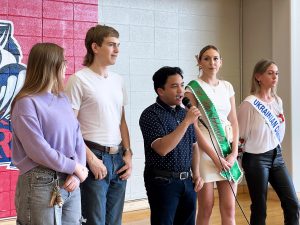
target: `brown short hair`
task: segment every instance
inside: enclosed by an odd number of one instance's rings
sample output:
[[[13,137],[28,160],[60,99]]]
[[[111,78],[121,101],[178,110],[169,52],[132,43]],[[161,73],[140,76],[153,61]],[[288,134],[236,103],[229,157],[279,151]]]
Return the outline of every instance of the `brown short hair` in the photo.
[[[93,63],[94,57],[94,53],[92,49],[92,44],[95,43],[100,46],[101,46],[104,40],[104,38],[109,37],[114,37],[119,38],[119,34],[117,30],[112,27],[104,25],[97,25],[95,26],[90,28],[87,33],[86,36],[85,41],[85,45],[87,52],[84,58],[83,66],[89,66]]]

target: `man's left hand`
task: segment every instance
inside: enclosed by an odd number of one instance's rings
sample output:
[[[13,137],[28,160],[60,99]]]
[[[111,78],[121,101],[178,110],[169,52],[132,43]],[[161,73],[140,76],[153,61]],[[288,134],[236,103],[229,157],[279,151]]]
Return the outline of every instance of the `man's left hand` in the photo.
[[[195,176],[193,177],[194,187],[194,191],[196,192],[200,191],[200,190],[203,186],[204,185],[204,181],[201,176]]]
[[[126,164],[115,173],[120,174],[120,176],[119,176],[121,180],[126,180],[130,177],[132,170],[132,156],[130,152],[126,152],[124,156],[123,155],[123,159],[125,163]]]

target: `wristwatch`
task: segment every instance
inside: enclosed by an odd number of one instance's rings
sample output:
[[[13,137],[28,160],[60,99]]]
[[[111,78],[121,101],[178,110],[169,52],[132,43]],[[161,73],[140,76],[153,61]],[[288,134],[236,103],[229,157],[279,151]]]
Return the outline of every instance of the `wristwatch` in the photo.
[[[132,149],[130,147],[128,148],[123,148],[124,152],[123,153],[124,156],[126,152],[128,152],[132,155],[131,156],[133,155]]]

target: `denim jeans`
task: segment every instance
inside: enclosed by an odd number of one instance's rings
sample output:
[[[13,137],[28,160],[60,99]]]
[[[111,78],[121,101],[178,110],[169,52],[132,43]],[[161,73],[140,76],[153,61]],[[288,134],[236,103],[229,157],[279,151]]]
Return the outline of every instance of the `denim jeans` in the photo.
[[[250,221],[251,225],[265,225],[266,216],[266,206],[268,186],[268,182],[270,183],[279,197],[284,214],[284,225],[299,225],[299,203],[292,181],[289,175],[283,159],[280,146],[279,146],[274,149],[265,153],[257,154],[243,153],[242,165],[245,172],[245,175],[249,190],[251,201],[251,214]]]
[[[194,190],[194,186],[191,178],[186,179],[184,180],[154,176],[144,173],[144,177],[146,190],[151,211],[151,225],[195,225],[196,200],[196,193]]]
[[[64,203],[61,209],[56,204],[53,208],[49,206],[50,200],[54,185],[56,184],[54,171],[46,168],[37,167],[24,174],[19,175],[16,189],[15,202],[17,214],[17,225],[81,225],[81,210],[80,189],[78,188],[72,192],[68,192],[61,188],[60,190]],[[62,186],[67,175],[58,173],[59,185]]]
[[[117,154],[110,154],[91,149],[96,156],[102,160],[107,169],[107,175],[104,179],[100,180],[96,180],[93,174],[90,171],[88,178],[81,184],[82,202],[82,211],[83,217],[85,222],[82,224],[91,225],[121,225],[124,202],[125,197],[126,181],[119,179],[119,175],[116,174],[116,171],[120,169],[124,164],[123,158],[122,156],[123,152],[121,151]]]

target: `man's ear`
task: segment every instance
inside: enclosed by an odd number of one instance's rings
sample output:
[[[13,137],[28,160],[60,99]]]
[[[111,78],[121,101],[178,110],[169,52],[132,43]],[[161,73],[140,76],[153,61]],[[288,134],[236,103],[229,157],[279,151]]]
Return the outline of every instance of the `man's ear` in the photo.
[[[97,53],[98,49],[99,46],[94,42],[91,44],[91,47],[94,53]]]
[[[164,94],[164,89],[163,88],[159,88],[158,87],[157,92],[159,96],[163,96]]]

